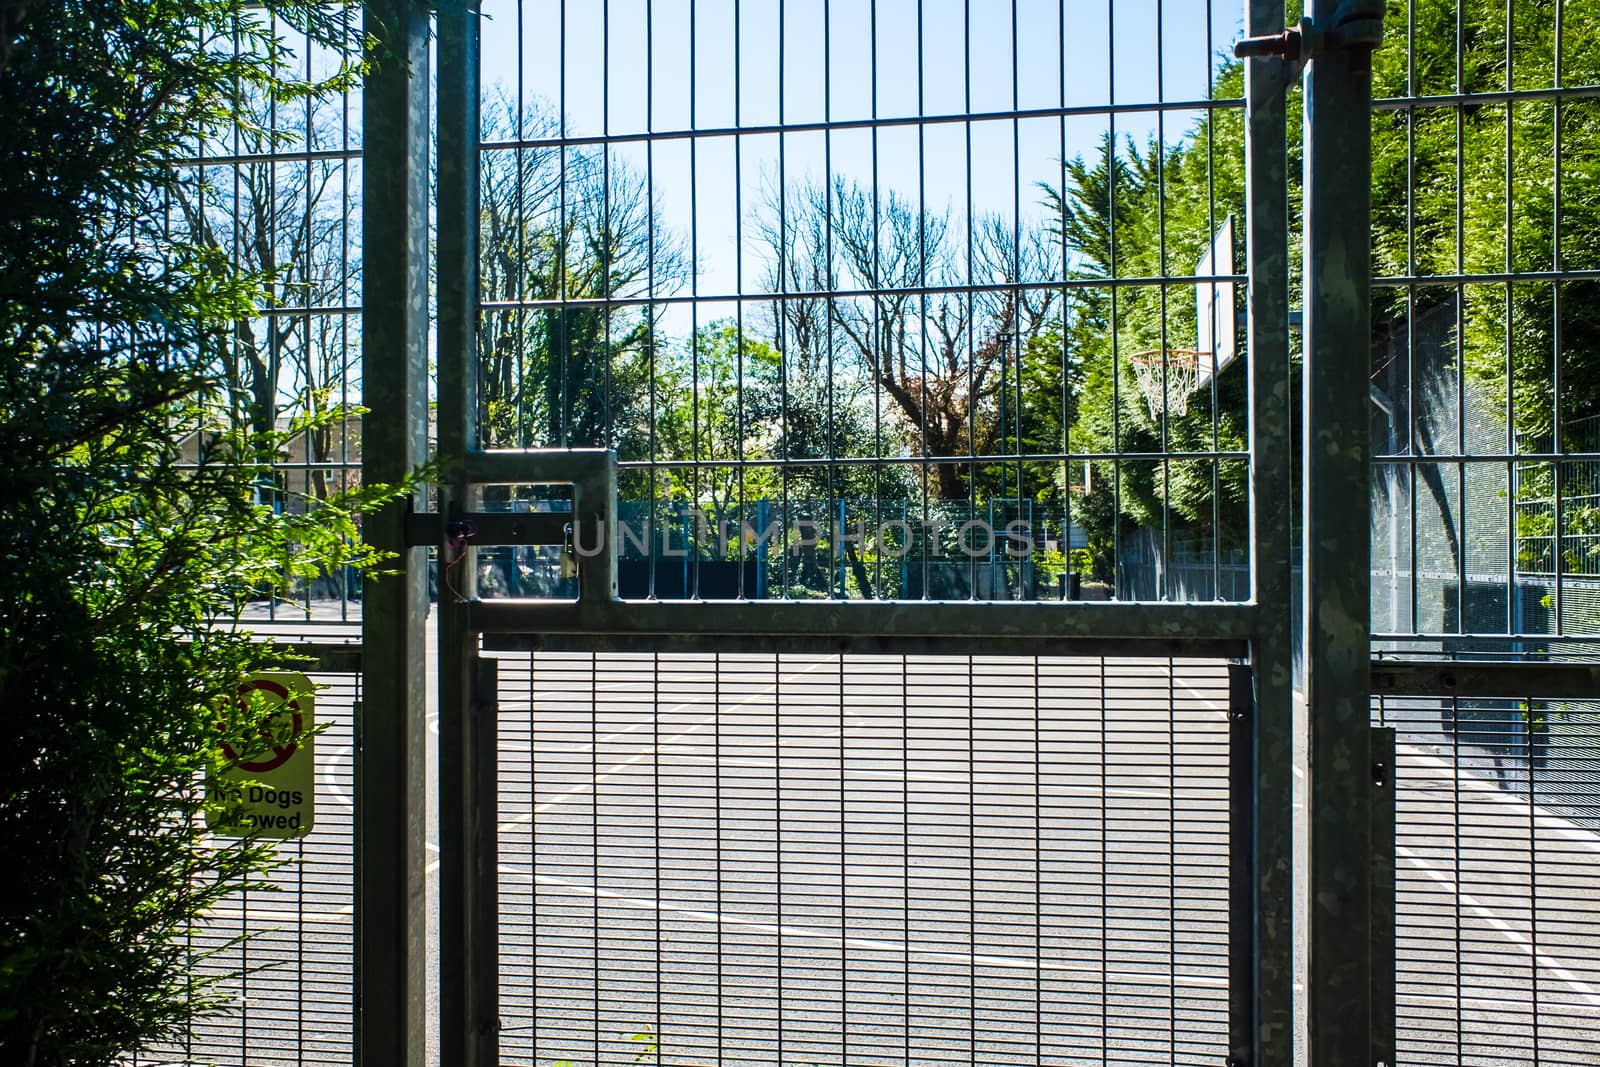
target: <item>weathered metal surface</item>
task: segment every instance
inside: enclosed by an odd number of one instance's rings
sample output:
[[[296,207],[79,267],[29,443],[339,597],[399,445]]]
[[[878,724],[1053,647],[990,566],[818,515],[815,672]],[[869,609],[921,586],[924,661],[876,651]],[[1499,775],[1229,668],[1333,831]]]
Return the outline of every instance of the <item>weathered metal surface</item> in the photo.
[[[1308,1054],[1313,1065],[1372,1064],[1374,1014],[1371,999],[1371,801],[1369,730],[1370,519],[1367,503],[1370,472],[1368,399],[1370,242],[1370,56],[1359,49],[1327,48],[1312,60],[1305,75],[1304,180],[1305,351],[1303,376],[1304,468],[1305,695],[1308,712],[1309,926],[1307,996]],[[1308,14],[1323,26],[1349,14],[1350,4],[1315,0]]]
[[[496,858],[496,664],[480,658],[465,599],[475,595],[475,545],[560,543],[570,516],[480,514],[474,511],[478,495],[466,474],[466,461],[476,445],[479,117],[479,4],[469,1],[442,9],[438,21],[438,79],[439,445],[441,510],[431,543],[440,547],[440,566],[455,576],[440,583],[438,636],[439,738],[440,1062],[476,1067],[498,1065],[498,906]]]
[[[357,714],[355,759],[356,943],[356,1063],[365,1067],[420,1067],[425,1061],[425,727],[423,622],[426,611],[426,562],[422,552],[406,545],[404,502],[396,502],[364,517],[364,536],[376,549],[395,554],[390,573],[366,583],[363,608],[363,698]],[[363,420],[363,477],[368,484],[398,481],[424,459],[428,421],[426,369],[428,246],[427,235],[428,19],[410,0],[377,0],[366,7],[365,28],[377,41],[377,64],[365,82],[363,114],[364,402],[386,417]]]
[[[1370,1055],[1372,1064],[1396,1064],[1395,1031],[1396,1003],[1396,773],[1396,730],[1388,727],[1374,727],[1370,729],[1371,763],[1370,787],[1372,792],[1371,813],[1371,965],[1372,1041]]]
[[[612,604],[618,596],[617,569],[618,532],[616,511],[617,471],[614,453],[604,452],[602,462],[587,464],[574,483],[573,525],[574,547],[577,556],[579,595],[580,603],[586,606]]]
[[[1229,769],[1228,792],[1229,816],[1229,1063],[1236,1067],[1258,1062],[1258,986],[1254,978],[1260,942],[1265,931],[1257,926],[1256,830],[1258,801],[1255,736],[1256,689],[1250,665],[1230,665],[1227,714],[1229,721]]]
[[[1600,665],[1540,662],[1512,663],[1483,663],[1429,660],[1374,660],[1371,666],[1372,692],[1388,696],[1468,696],[1481,699],[1525,699],[1530,698],[1588,700],[1600,698]]]
[[[288,655],[308,659],[312,661],[300,668],[310,672],[323,673],[360,673],[363,661],[363,646],[357,642],[313,642],[285,641],[277,644],[277,649]]]
[[[881,601],[559,601],[495,600],[470,603],[471,627],[479,633],[536,633],[733,635],[764,634],[779,637],[919,636],[923,637],[1063,639],[1077,637],[1109,639],[1247,639],[1252,633],[1256,612],[1252,605],[1225,603],[1173,604]]]
[[[1246,63],[1246,247],[1248,283],[1247,333],[1251,450],[1251,568],[1256,616],[1251,643],[1253,706],[1247,726],[1234,728],[1237,743],[1248,745],[1249,780],[1237,782],[1251,797],[1249,884],[1253,954],[1237,961],[1233,980],[1250,990],[1252,1031],[1247,1044],[1235,1046],[1236,1057],[1260,1064],[1289,1064],[1293,1056],[1294,1028],[1293,746],[1294,728],[1292,588],[1290,566],[1293,444],[1289,336],[1289,286],[1286,106],[1290,67],[1282,60],[1254,59]],[[1283,8],[1276,0],[1246,0],[1246,32],[1260,35],[1282,25]]]
[[[436,513],[414,513],[408,516],[407,535],[409,544],[420,546],[441,546],[447,541],[452,524],[463,523],[468,526],[467,539],[474,546],[524,545],[529,546],[552,546],[566,543],[573,518],[571,512],[530,512],[524,513],[484,512],[460,510],[447,515]]]
[[[615,462],[614,455],[610,450],[598,448],[576,448],[572,449],[491,450],[466,452],[458,461],[461,480],[475,484],[529,485],[538,484],[572,484],[600,476],[607,466]]]

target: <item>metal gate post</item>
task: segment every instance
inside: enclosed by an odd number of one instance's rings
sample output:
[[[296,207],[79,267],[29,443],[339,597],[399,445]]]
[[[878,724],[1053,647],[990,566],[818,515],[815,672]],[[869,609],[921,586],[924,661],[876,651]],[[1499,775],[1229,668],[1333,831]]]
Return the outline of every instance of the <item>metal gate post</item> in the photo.
[[[1253,667],[1235,662],[1229,666],[1228,716],[1229,884],[1228,936],[1229,942],[1229,1048],[1226,1067],[1247,1067],[1262,1060],[1257,1056],[1260,1011],[1255,974],[1261,930],[1255,920],[1258,908],[1257,899],[1255,813],[1258,803],[1255,735],[1257,718]]]
[[[1370,723],[1370,459],[1368,394],[1370,338],[1371,49],[1386,5],[1380,0],[1313,0],[1299,39],[1309,62],[1304,85],[1304,511],[1305,690],[1308,714],[1309,922],[1307,998],[1308,1050],[1312,1067],[1352,1067],[1377,1063],[1372,982],[1371,834],[1373,793]]]
[[[1392,727],[1370,727],[1373,792],[1371,815],[1371,945],[1373,1032],[1371,1056],[1374,1064],[1394,1065],[1395,1061],[1396,980],[1395,975],[1396,899],[1396,730]]]
[[[479,158],[479,6],[476,0],[462,0],[440,7],[438,19],[438,230],[440,511],[442,515],[438,601],[439,731],[440,1062],[468,1067],[496,1067],[498,1062],[497,709],[495,662],[480,658],[466,603],[475,593],[476,568],[471,525],[461,517],[475,510],[476,494],[466,460],[478,443],[476,388],[477,245]]]
[[[426,1052],[425,907],[425,698],[424,637],[426,561],[421,551],[406,545],[406,502],[396,502],[365,516],[363,536],[372,547],[395,554],[394,574],[368,580],[363,593],[363,698],[356,718],[355,777],[355,1063],[361,1067],[423,1067]],[[428,244],[427,239],[428,17],[415,0],[372,0],[366,5],[365,28],[380,44],[378,64],[365,83],[363,103],[363,304],[364,400],[371,412],[362,421],[362,477],[368,484],[400,481],[424,460],[428,416],[426,368]]]
[[[1251,952],[1238,958],[1230,981],[1243,985],[1249,1026],[1235,1026],[1231,1057],[1237,1064],[1286,1065],[1292,1062],[1294,1037],[1293,754],[1293,631],[1291,577],[1292,449],[1288,309],[1288,212],[1285,96],[1291,73],[1283,59],[1257,58],[1246,63],[1246,244],[1251,472],[1250,488],[1253,597],[1258,613],[1251,649],[1252,667],[1239,700],[1248,708],[1248,719],[1233,722],[1235,743],[1249,750],[1234,757],[1245,765],[1233,785],[1250,799],[1249,818],[1235,829],[1247,834],[1248,867],[1237,871],[1250,904],[1239,920],[1247,923]],[[1245,29],[1253,36],[1282,30],[1282,0],[1246,0]]]

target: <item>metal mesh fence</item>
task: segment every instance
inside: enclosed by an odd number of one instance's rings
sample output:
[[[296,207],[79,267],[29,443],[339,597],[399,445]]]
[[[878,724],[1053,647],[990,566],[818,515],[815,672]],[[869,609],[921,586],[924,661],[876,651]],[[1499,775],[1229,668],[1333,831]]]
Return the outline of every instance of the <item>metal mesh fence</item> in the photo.
[[[303,513],[359,483],[361,464],[362,144],[361,93],[357,90],[277,100],[264,92],[246,102],[245,112],[221,135],[195,138],[189,158],[172,161],[180,181],[160,208],[164,235],[225,255],[235,268],[263,279],[254,317],[240,320],[218,340],[215,370],[227,386],[228,397],[202,424],[176,427],[186,463],[199,463],[219,429],[280,435],[276,455],[256,490],[256,502],[280,512]],[[359,610],[360,578],[352,571],[336,569],[294,579],[287,602],[263,598],[250,606],[249,617],[350,621]],[[246,3],[236,17],[265,25],[281,44],[280,62],[289,77],[313,83],[333,77],[346,59],[329,48],[313,44],[289,22]],[[359,53],[359,20],[352,20],[347,50]]]
[[[1597,407],[1596,252],[1592,201],[1580,191],[1600,152],[1595,13],[1586,5],[1412,0],[1390,6],[1385,43],[1374,61],[1374,345],[1371,376],[1373,473],[1372,629],[1379,649],[1485,661],[1593,657],[1600,628],[1600,588],[1593,553]],[[1399,1063],[1586,1064],[1600,1061],[1592,1019],[1599,1004],[1591,891],[1599,852],[1594,703],[1481,699],[1465,692],[1446,698],[1377,700],[1374,719],[1397,728],[1396,972]]]
[[[1378,721],[1397,728],[1396,799],[1397,1048],[1400,1062],[1420,1064],[1519,1063],[1554,1065],[1593,1064],[1600,1056],[1600,1041],[1591,1022],[1600,1002],[1600,971],[1594,960],[1600,929],[1593,910],[1594,869],[1600,850],[1600,809],[1594,800],[1600,762],[1600,704],[1593,702],[1380,698],[1374,710]]]
[[[314,674],[317,718],[327,729],[316,737],[316,811],[313,831],[280,846],[280,856],[287,861],[270,879],[273,890],[240,893],[208,917],[192,937],[193,967],[201,975],[231,974],[222,988],[233,998],[227,1013],[194,1020],[183,1043],[145,1050],[131,1061],[140,1065],[243,1067],[276,1064],[345,1066],[353,1061],[354,989],[353,720],[360,697],[358,674]]]
[[[738,538],[695,557],[729,569],[740,596],[797,599],[1057,599],[1069,571],[1095,596],[1159,600],[1229,596],[1217,558],[1246,544],[1247,396],[1239,354],[1243,197],[1242,76],[1217,58],[1239,15],[1209,4],[961,4],[890,0],[870,4],[495,0],[482,5],[475,444],[487,448],[610,446],[619,452],[621,507],[664,518],[689,509],[721,521],[782,517],[777,556]],[[1030,536],[1037,567],[981,567],[920,531],[1023,505],[1052,516]],[[719,583],[683,585],[668,559],[646,568],[648,596],[723,596]],[[1134,357],[1158,386],[1198,360],[1182,405],[1150,404],[1141,392]],[[1153,537],[1151,582],[1124,573],[1121,545]],[[802,519],[830,531],[800,560],[791,558]],[[1172,587],[1168,575],[1209,565],[1211,579]],[[861,541],[833,535],[834,521],[867,529]],[[903,547],[910,562],[891,568],[883,557]],[[1181,541],[1206,558],[1175,561]]]
[[[541,653],[501,660],[499,729],[500,999],[503,1063],[929,1064],[1218,1063],[1228,1051],[1228,676],[1224,664],[1164,660]]]
[[[1594,61],[1595,18],[1587,6],[1504,1],[1450,4],[1417,0],[1392,6],[1386,38],[1374,65],[1374,347],[1372,369],[1374,631],[1382,637],[1506,635],[1528,640],[1476,643],[1482,651],[1516,654],[1551,650],[1541,637],[1600,634],[1600,595],[1593,519],[1600,399],[1595,392],[1597,258],[1591,200],[1580,191],[1600,149],[1600,71]]]

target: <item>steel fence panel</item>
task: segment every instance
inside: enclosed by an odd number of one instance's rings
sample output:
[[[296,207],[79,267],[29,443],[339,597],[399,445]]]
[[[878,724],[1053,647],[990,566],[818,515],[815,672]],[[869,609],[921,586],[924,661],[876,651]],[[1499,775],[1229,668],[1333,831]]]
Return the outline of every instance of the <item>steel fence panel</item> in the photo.
[[[1600,1049],[1592,1014],[1600,1002],[1600,975],[1595,966],[1596,924],[1591,891],[1600,844],[1593,809],[1594,702],[1387,696],[1375,704],[1375,717],[1398,731],[1396,862],[1396,1013],[1399,1062],[1424,1064],[1513,1063],[1572,1065],[1592,1063]]]
[[[539,653],[500,659],[499,800],[501,1054],[505,1063],[587,1062],[844,1063],[1216,1063],[1229,1048],[1229,675],[1220,663],[1004,657]]]
[[[194,1020],[184,1041],[141,1051],[129,1062],[150,1067],[292,1065],[296,1067],[344,1067],[352,1062],[355,1018],[354,909],[355,905],[353,725],[360,698],[360,674],[308,673],[315,685],[318,723],[326,728],[316,737],[315,827],[302,837],[285,841],[278,849],[284,863],[266,879],[271,889],[241,892],[204,919],[191,938],[192,968],[201,976],[229,975],[221,987],[233,1001],[224,1013]]]
[[[1387,191],[1374,264],[1373,443],[1374,647],[1388,655],[1456,659],[1428,695],[1378,697],[1373,718],[1397,729],[1397,1013],[1401,1062],[1578,1064],[1600,1056],[1592,1020],[1595,998],[1588,885],[1596,871],[1593,702],[1570,690],[1559,699],[1519,673],[1549,661],[1591,662],[1600,643],[1592,545],[1597,416],[1590,368],[1595,274],[1576,176],[1600,151],[1593,117],[1600,76],[1586,52],[1593,16],[1575,5],[1408,3],[1378,59],[1373,122],[1381,161],[1373,188]]]

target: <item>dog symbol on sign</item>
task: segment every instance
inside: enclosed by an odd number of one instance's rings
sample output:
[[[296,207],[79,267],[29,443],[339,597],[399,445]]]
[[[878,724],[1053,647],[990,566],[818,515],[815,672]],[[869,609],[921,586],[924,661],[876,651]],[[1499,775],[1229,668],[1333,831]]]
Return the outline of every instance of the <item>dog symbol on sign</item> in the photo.
[[[271,679],[255,679],[241,685],[238,690],[239,706],[243,709],[251,692],[260,691],[276,695],[284,710],[291,715],[290,739],[286,745],[271,744],[271,754],[255,761],[242,761],[234,748],[225,742],[221,746],[224,754],[242,770],[257,773],[272,771],[282,766],[296,751],[304,729],[303,720],[298,700],[291,698],[287,687]],[[265,726],[260,731],[261,735],[270,741],[275,739],[273,732]]]
[[[235,731],[231,742],[219,739],[218,754],[228,762],[216,761],[208,771],[206,823],[216,833],[238,836],[253,835],[284,838],[301,836],[313,829],[315,813],[315,687],[302,674],[276,671],[248,677],[235,691],[234,714],[248,715],[252,699],[264,702],[254,709],[265,713],[264,719],[251,717],[252,727]]]

